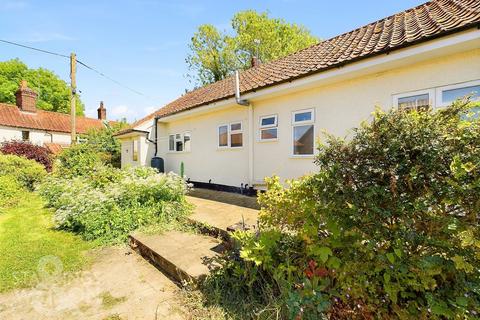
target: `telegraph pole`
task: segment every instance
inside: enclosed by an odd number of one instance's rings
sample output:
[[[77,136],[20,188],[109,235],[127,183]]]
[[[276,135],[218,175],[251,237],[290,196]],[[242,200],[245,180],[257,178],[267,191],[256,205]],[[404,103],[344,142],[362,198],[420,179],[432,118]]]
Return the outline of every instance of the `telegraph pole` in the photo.
[[[71,90],[70,97],[71,115],[71,143],[72,145],[76,143],[76,55],[75,53],[71,53],[70,58],[70,68]]]

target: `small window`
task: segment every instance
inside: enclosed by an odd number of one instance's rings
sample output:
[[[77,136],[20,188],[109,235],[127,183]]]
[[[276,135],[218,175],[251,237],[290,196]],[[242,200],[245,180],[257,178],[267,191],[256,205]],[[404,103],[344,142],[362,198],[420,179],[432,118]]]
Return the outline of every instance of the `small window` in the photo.
[[[243,147],[243,127],[241,122],[236,122],[228,125],[220,125],[218,128],[218,148],[227,148],[229,147],[234,148]]]
[[[22,139],[23,141],[27,141],[31,140],[29,138],[29,131],[22,131]]]
[[[138,141],[134,140],[133,142],[132,140],[132,160],[134,161],[138,161]]]
[[[314,113],[313,109],[311,110],[298,111],[293,113],[293,126],[292,130],[293,136],[293,155],[299,156],[306,155],[310,156],[314,154]]]
[[[231,131],[230,132],[230,147],[234,148],[237,147],[242,147],[243,145],[243,140],[242,123],[240,122],[238,123],[232,123],[230,126]]]
[[[427,93],[425,94],[424,94],[409,96],[398,98],[398,107],[399,109],[408,110],[415,110],[419,111],[424,110],[428,110],[429,108],[430,101],[429,94]]]
[[[169,135],[169,151],[175,151],[175,135]]]
[[[169,137],[169,151],[172,152],[177,152],[190,151],[191,147],[191,136],[190,132],[186,132],[183,134],[170,134]]]
[[[190,132],[186,132],[185,134],[184,132],[184,151],[189,152],[191,151],[191,136]]]
[[[479,101],[480,99],[480,85],[475,85],[477,86],[472,86],[456,88],[455,89],[443,90],[442,93],[442,104],[444,105],[448,105],[455,101],[455,100],[465,98],[463,97],[470,96],[470,101]]]
[[[278,138],[278,129],[277,118],[276,114],[271,116],[265,116],[260,118],[260,140],[262,141],[275,140]]]
[[[218,127],[218,139],[219,143],[218,146],[221,147],[228,147],[228,127],[227,125],[223,125]]]

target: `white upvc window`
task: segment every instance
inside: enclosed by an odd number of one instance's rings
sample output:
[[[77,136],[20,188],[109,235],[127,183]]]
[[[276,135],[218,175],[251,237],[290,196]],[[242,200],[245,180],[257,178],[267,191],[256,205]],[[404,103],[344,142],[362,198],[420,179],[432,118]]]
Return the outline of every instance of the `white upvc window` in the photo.
[[[218,148],[238,148],[243,147],[243,126],[242,122],[233,122],[229,124],[224,124],[219,126],[217,131],[218,135]]]
[[[393,95],[393,104],[395,108],[406,110],[425,110],[430,107],[435,105],[435,93],[434,89],[428,89],[424,90],[420,90],[398,94]]]
[[[464,98],[466,96],[470,96],[470,101],[480,101],[480,80],[471,81],[457,84],[455,84],[441,87],[437,88],[436,93],[437,103],[437,107],[444,107],[449,105],[456,100]]]
[[[182,134],[178,133],[169,135],[169,151],[172,152],[187,152],[191,151],[191,134],[190,132],[186,132]]]
[[[302,156],[312,156],[314,153],[315,134],[315,130],[314,126],[315,118],[314,109],[308,109],[296,111],[292,113],[292,142],[293,140],[292,152],[293,156],[301,157]]]
[[[262,141],[276,141],[278,138],[278,116],[276,115],[271,115],[267,116],[264,116],[260,117],[260,131],[259,140]]]

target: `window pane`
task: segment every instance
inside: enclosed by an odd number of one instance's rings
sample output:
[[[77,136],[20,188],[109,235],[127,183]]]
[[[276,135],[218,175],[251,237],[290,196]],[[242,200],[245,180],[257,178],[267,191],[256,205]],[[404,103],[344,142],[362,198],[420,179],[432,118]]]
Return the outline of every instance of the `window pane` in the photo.
[[[243,145],[243,134],[241,133],[237,133],[235,134],[231,134],[231,147],[242,147]]]
[[[478,86],[473,86],[461,88],[454,89],[450,90],[446,90],[442,92],[442,103],[448,104],[458,99],[460,99],[468,95],[472,95],[470,100],[475,101],[480,100],[480,85]]]
[[[414,110],[421,110],[428,109],[429,105],[429,94],[427,93],[428,94],[424,94],[406,97],[400,98],[398,100],[398,105],[399,109]]]
[[[169,151],[174,151],[175,149],[175,138],[174,140],[175,136],[174,135],[170,135],[169,138]]]
[[[265,140],[276,139],[277,137],[277,128],[271,128],[267,129],[262,129],[261,132],[261,140]]]
[[[191,146],[191,142],[190,133],[185,133],[184,136],[184,147],[185,151],[190,151]]]
[[[305,126],[296,126],[293,128],[294,132],[294,155],[312,155],[314,146],[314,125],[307,125]]]
[[[307,121],[311,121],[312,119],[312,113],[311,111],[307,111],[307,112],[296,113],[294,116],[294,121],[296,122]]]
[[[231,124],[231,131],[241,130],[242,129],[241,127],[241,123],[234,123],[236,124]]]
[[[219,130],[219,145],[220,147],[224,147],[228,146],[228,126],[220,126],[218,132]]]
[[[178,141],[177,139],[175,146],[176,144],[176,151],[179,152],[183,151],[183,141],[181,140]]]
[[[137,141],[133,141],[132,148],[132,160],[134,161],[138,161],[138,143]]]
[[[29,131],[22,131],[22,140],[24,141],[28,141],[29,139]]]
[[[273,117],[263,118],[261,120],[261,126],[266,126],[275,125],[275,117],[271,116]]]

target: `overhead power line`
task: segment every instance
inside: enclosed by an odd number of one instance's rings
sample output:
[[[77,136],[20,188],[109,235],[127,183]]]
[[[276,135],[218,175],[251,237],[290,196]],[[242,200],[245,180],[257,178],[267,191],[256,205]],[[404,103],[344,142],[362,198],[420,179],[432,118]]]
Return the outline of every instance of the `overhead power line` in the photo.
[[[67,58],[70,56],[62,54],[45,50],[32,47],[9,41],[0,39],[0,42],[2,42],[13,45],[29,49],[36,51],[42,52],[44,53],[62,57]]]
[[[77,59],[77,63],[90,70],[91,70],[99,75],[120,86],[136,94],[140,95],[149,99],[153,100],[152,98],[141,92],[123,84],[120,82],[110,77],[90,66],[83,62]],[[0,42],[6,43],[12,45],[17,46],[36,51],[44,53],[61,57],[70,59],[70,56],[54,52],[33,47],[24,45],[17,43],[1,39],[0,38]]]

